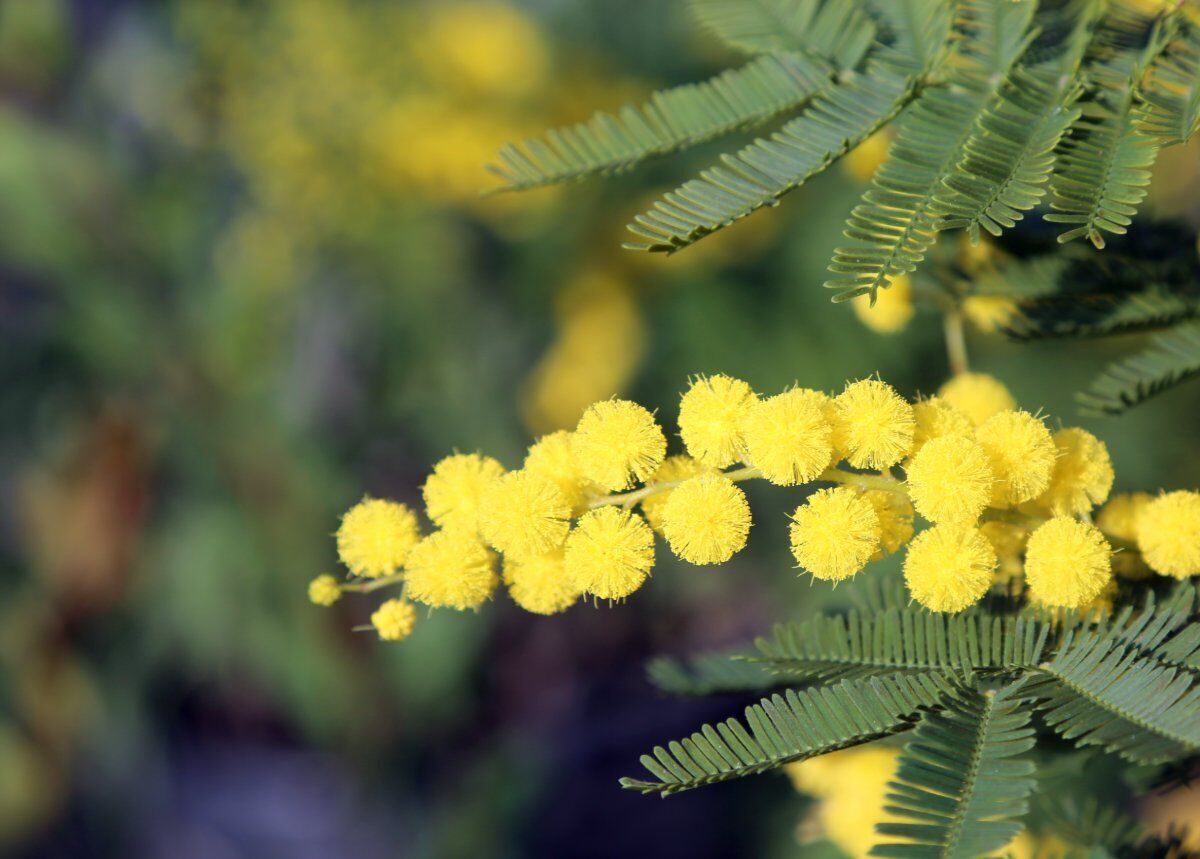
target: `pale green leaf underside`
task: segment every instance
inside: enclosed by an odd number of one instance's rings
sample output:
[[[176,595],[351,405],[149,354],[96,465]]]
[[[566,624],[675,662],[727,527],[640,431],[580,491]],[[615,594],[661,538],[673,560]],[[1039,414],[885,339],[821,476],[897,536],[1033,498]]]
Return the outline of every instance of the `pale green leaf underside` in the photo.
[[[1082,407],[1091,413],[1118,414],[1172,388],[1187,379],[1200,376],[1200,323],[1186,322],[1153,337],[1144,351],[1110,364],[1079,398]]]
[[[750,53],[770,53],[799,50],[829,58],[838,68],[853,68],[863,57],[876,35],[875,25],[853,0],[705,0],[689,0],[692,9],[699,23],[728,45]]]

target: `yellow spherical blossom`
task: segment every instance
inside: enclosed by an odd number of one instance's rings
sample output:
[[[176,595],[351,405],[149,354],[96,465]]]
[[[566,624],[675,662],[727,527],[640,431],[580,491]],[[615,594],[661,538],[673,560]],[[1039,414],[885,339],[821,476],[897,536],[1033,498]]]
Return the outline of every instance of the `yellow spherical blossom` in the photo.
[[[366,498],[344,514],[336,539],[339,558],[354,575],[364,577],[379,577],[393,573],[404,564],[411,550],[420,539],[416,515],[404,504],[382,499]]]
[[[336,603],[340,598],[342,593],[340,584],[334,576],[327,574],[317,576],[311,580],[308,590],[308,597],[313,604],[320,606],[330,606]]]
[[[980,530],[970,525],[958,523],[948,523],[935,526],[917,535],[909,546],[904,564],[904,573],[909,592],[918,603],[932,610],[942,612],[958,612],[978,602],[986,593],[992,582],[998,559],[993,546]]]
[[[742,430],[743,421],[758,398],[748,384],[743,381],[719,374],[713,376],[696,378],[681,399],[678,425],[682,439],[690,455],[701,463],[717,468],[724,468],[744,458],[746,451]]]
[[[649,480],[647,484],[673,483],[686,480],[701,474],[715,473],[715,470],[703,465],[687,455],[676,455],[666,458]],[[654,493],[643,499],[640,506],[643,514],[653,529],[661,533],[663,526],[663,510],[674,489],[666,489]]]
[[[484,494],[479,513],[480,530],[487,541],[495,548],[506,553],[521,555],[543,554],[561,546],[565,540],[570,526],[571,509],[556,484],[545,477],[519,469],[496,480]]]
[[[495,459],[477,454],[455,454],[438,461],[422,488],[427,514],[433,522],[443,528],[464,530],[475,533],[478,528],[478,514],[482,496],[492,483],[505,473],[504,467]]]
[[[875,379],[865,379],[847,385],[844,391],[834,399],[838,436],[845,448],[847,462],[858,468],[885,469],[897,463],[911,451],[915,427],[913,408],[890,385]]]
[[[798,789],[814,796],[820,800],[815,812],[816,821],[826,837],[852,859],[865,859],[878,839],[874,826],[880,823],[897,821],[896,816],[886,810],[889,781],[894,778],[898,767],[899,749],[890,746],[873,744],[841,750],[788,765],[784,768]]]
[[[914,457],[929,440],[948,435],[971,435],[975,426],[964,412],[940,397],[934,396],[920,400],[913,404],[914,421],[915,421],[912,454]]]
[[[582,591],[575,579],[566,573],[563,550],[557,549],[548,553],[520,558],[505,557],[503,568],[503,579],[514,602],[527,611],[538,614],[551,615],[564,611],[578,601]]]
[[[979,330],[986,333],[993,333],[1009,323],[1018,311],[1018,305],[1011,299],[999,296],[969,296],[962,302],[963,315]]]
[[[535,23],[513,5],[488,1],[435,4],[425,8],[421,15],[425,30],[410,42],[418,57],[423,60],[426,73],[440,79],[442,84],[460,90],[469,95],[487,98],[511,98],[526,95],[545,82],[550,65],[546,43]]]
[[[1006,387],[999,381],[990,375],[977,373],[960,373],[942,385],[937,394],[946,402],[962,411],[977,427],[999,412],[1017,409],[1016,401]]]
[[[863,498],[870,502],[876,513],[880,527],[880,537],[879,546],[870,560],[876,560],[897,551],[911,540],[914,532],[913,525],[913,507],[908,498],[900,493],[881,490],[871,490],[863,493]]]
[[[666,439],[651,413],[636,403],[623,400],[608,400],[590,406],[579,422],[574,435],[574,449],[581,473],[587,478],[609,490],[618,491],[629,488],[635,480],[644,481],[657,469],[665,457]]]
[[[654,533],[640,516],[612,506],[607,506],[592,511],[582,517],[567,539],[564,558],[567,574],[579,589],[603,599],[622,599],[637,590],[649,575],[654,563]]]
[[[1114,480],[1114,471],[1106,445],[1092,434],[1080,428],[1066,428],[1056,432],[1052,437],[1058,454],[1051,476],[1049,487],[1036,501],[1055,515],[1073,515],[1089,513],[1093,508],[1107,499]]]
[[[469,532],[462,530],[442,530],[427,536],[410,553],[406,570],[406,593],[413,600],[435,607],[447,607],[462,610],[477,607],[490,597],[497,583],[493,554]]]
[[[582,513],[589,497],[596,488],[580,472],[574,456],[572,432],[557,431],[540,438],[529,450],[523,464],[524,471],[553,481],[558,487],[573,514]]]
[[[987,455],[995,478],[991,503],[996,506],[1013,506],[1034,499],[1047,489],[1058,453],[1051,436],[1042,421],[1030,413],[1022,411],[1005,411],[992,416],[976,430],[976,439]]]
[[[1149,493],[1139,492],[1114,495],[1097,514],[1096,524],[1106,535],[1119,541],[1137,545],[1140,517],[1146,506],[1154,499]],[[1117,551],[1113,557],[1113,571],[1123,578],[1138,580],[1151,575],[1151,571],[1138,551]]]
[[[799,565],[817,578],[836,582],[854,575],[863,567],[879,547],[881,531],[879,519],[871,502],[849,486],[818,490],[793,513],[789,531],[792,552]]]
[[[1036,529],[1030,537],[1026,548],[1025,569],[1026,580],[1037,602],[1050,606],[1068,608],[1081,608],[1099,596],[1111,579],[1111,548],[1100,531],[1093,525],[1068,517],[1055,517]]]
[[[949,435],[931,439],[910,462],[906,472],[909,489],[914,507],[924,517],[935,523],[974,523],[988,504],[993,492],[994,476],[986,452],[973,438],[963,435]]]
[[[745,546],[751,524],[751,512],[743,491],[727,478],[720,475],[705,475],[689,479],[673,490],[662,512],[664,535],[672,551],[680,558],[694,564],[718,564],[726,561]]]
[[[853,177],[860,182],[868,182],[886,159],[891,142],[892,135],[889,130],[883,129],[869,136],[844,156],[841,162],[843,168]]]
[[[1138,545],[1147,564],[1158,573],[1182,579],[1200,573],[1200,491],[1175,491],[1161,495],[1146,505],[1138,520]]]
[[[754,403],[742,426],[749,459],[768,481],[777,485],[790,486],[811,481],[829,466],[832,458],[831,429],[826,416],[827,397],[822,393],[808,389],[796,388]]]
[[[856,316],[865,326],[878,333],[885,334],[892,334],[904,329],[914,314],[914,309],[911,294],[911,283],[908,275],[901,275],[893,279],[889,287],[878,289],[873,306],[869,295],[863,295],[856,298],[851,302]]]
[[[407,638],[411,633],[414,627],[416,619],[416,613],[414,608],[407,600],[397,599],[389,599],[380,605],[378,609],[372,613],[370,620],[381,640],[398,641]]]

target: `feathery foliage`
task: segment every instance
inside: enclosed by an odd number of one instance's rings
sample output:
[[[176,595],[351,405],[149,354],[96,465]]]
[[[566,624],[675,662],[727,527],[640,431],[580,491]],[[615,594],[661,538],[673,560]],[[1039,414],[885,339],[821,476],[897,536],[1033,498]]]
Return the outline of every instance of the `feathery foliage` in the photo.
[[[1079,398],[1083,408],[1092,413],[1118,414],[1176,386],[1183,381],[1200,375],[1200,323],[1190,322],[1153,337],[1149,345],[1141,352],[1109,365]]]
[[[823,4],[818,0],[689,0],[693,13],[700,24],[728,45],[751,54],[802,51],[817,53],[830,59],[839,68],[855,68],[875,39],[876,26],[856,3],[845,0]]]
[[[1142,126],[1143,133],[1156,139],[1164,145],[1185,144],[1200,127],[1200,29],[1191,24],[1182,28],[1182,33],[1173,40],[1150,68],[1139,94],[1146,104]]]
[[[882,737],[910,726],[917,711],[934,705],[953,689],[942,680],[930,676],[898,677],[848,681],[823,688],[777,694],[745,709],[745,725],[732,718],[715,726],[706,725],[686,739],[655,748],[652,755],[643,755],[641,762],[657,781],[623,778],[622,786],[646,793],[668,794],[772,769],[788,763]]]
[[[1023,828],[1021,821],[1028,809],[1028,798],[1035,784],[1033,761],[1024,756],[1035,744],[1030,707],[1009,687],[996,692],[965,691],[957,698],[949,700],[943,710],[924,714],[900,758],[898,774],[889,787],[887,810],[901,820],[878,825],[880,835],[902,839],[896,843],[882,842],[871,851],[873,855],[896,857],[973,857],[987,855],[1007,845]]]
[[[766,689],[779,684],[780,680],[767,671],[765,667],[746,661],[742,654],[716,653],[702,653],[683,659],[660,657],[651,660],[647,666],[647,674],[652,683],[663,692],[675,695],[709,695],[715,693]]]

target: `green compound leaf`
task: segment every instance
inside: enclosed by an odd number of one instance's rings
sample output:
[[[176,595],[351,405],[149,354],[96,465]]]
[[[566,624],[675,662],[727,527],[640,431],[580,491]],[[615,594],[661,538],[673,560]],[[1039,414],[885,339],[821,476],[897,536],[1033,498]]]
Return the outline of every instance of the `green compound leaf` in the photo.
[[[655,748],[652,755],[642,755],[641,762],[655,779],[622,778],[621,785],[628,789],[664,795],[762,772],[790,763],[908,729],[918,711],[935,706],[956,693],[956,689],[936,676],[918,675],[843,682],[829,687],[777,694],[745,709],[745,724],[731,718],[714,726],[706,725],[689,737]]]
[[[690,6],[699,23],[728,45],[749,53],[775,53],[785,51],[803,51],[825,57],[841,68],[854,68],[875,39],[876,27],[857,2],[850,0],[690,0]]]
[[[651,660],[647,666],[647,674],[652,683],[663,692],[676,695],[707,695],[716,693],[753,690],[760,691],[780,684],[780,678],[772,675],[765,667],[748,661],[739,653],[702,653],[683,659],[660,657]]]
[[[1142,352],[1109,365],[1079,398],[1082,408],[1090,413],[1118,414],[1174,387],[1187,379],[1200,375],[1200,323],[1187,322],[1154,337]]]
[[[957,699],[948,701],[942,711],[924,713],[900,757],[898,771],[890,785],[885,810],[900,820],[876,825],[881,838],[899,838],[901,842],[884,841],[871,849],[871,855],[917,859],[968,859],[988,855],[1004,847],[1021,831],[1034,781],[1034,763],[1024,755],[1034,747],[1035,733],[1030,723],[1032,708],[1009,688],[991,695],[968,689]]]

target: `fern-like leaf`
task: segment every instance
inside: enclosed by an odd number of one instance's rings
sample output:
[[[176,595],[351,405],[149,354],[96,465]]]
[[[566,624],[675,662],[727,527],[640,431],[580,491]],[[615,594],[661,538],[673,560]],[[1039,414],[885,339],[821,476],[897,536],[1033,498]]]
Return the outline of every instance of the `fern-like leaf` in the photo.
[[[900,757],[898,771],[889,788],[885,810],[899,821],[877,824],[879,835],[902,839],[902,843],[884,842],[871,849],[871,855],[917,859],[942,859],[984,857],[1005,846],[1020,832],[1034,782],[1034,763],[1023,755],[1033,747],[1036,738],[1030,722],[1032,709],[1008,688],[989,695],[970,688],[957,699],[948,701],[943,711],[925,713]]]
[[[952,174],[943,180],[945,188],[938,194],[936,206],[944,215],[939,229],[966,228],[973,244],[979,244],[981,227],[995,237],[1010,228],[1041,200],[1055,162],[1054,151],[1066,129],[1078,119],[1080,112],[1074,104],[1081,91],[1074,75],[1055,68],[1035,72],[1018,67],[1009,75],[996,100],[979,119],[978,126],[964,146],[964,157]]]
[[[767,671],[765,667],[745,660],[740,653],[701,653],[683,660],[666,657],[658,657],[650,661],[647,667],[647,673],[652,683],[663,692],[676,695],[708,695],[713,693],[767,689],[779,683],[780,679]]]
[[[1177,385],[1184,380],[1200,375],[1200,323],[1188,322],[1153,337],[1149,346],[1142,352],[1109,365],[1079,398],[1081,405],[1087,412],[1105,414],[1119,414]]]
[[[897,140],[859,205],[854,208],[843,234],[852,242],[837,249],[828,270],[834,275],[824,286],[840,291],[834,301],[848,300],[867,293],[874,299],[877,289],[888,286],[894,278],[914,270],[936,238],[939,224],[936,196],[961,160],[978,121],[998,98],[991,75],[999,68],[1008,69],[1015,63],[1027,43],[1034,2],[994,3],[983,0],[966,0],[962,18],[976,35],[959,57],[947,87],[926,90],[900,121]],[[1005,51],[998,57],[990,51]]]
[[[936,677],[916,676],[845,682],[823,688],[777,694],[745,709],[745,725],[733,718],[714,726],[706,725],[686,739],[653,749],[653,755],[642,755],[641,762],[656,780],[622,778],[622,787],[646,793],[669,794],[773,769],[781,765],[885,736],[910,727],[913,717],[920,711],[937,705],[957,691]]]
[[[1200,28],[1189,24],[1180,37],[1171,42],[1165,51],[1151,67],[1139,93],[1148,106],[1143,116],[1142,132],[1160,141],[1163,145],[1184,144],[1200,129]]]
[[[1092,338],[1165,329],[1200,316],[1200,299],[1157,288],[1151,288],[1144,291],[1127,294],[1063,294],[1029,302],[1021,308],[1021,313],[1007,323],[1006,332],[1014,339],[1027,341],[1055,338]],[[1060,307],[1067,312],[1054,313]]]
[[[1156,661],[1098,631],[1077,633],[1073,631],[1056,656],[1037,671],[1023,688],[1023,694],[1043,699],[1046,721],[1063,736],[1081,746],[1100,745],[1136,763],[1160,763],[1200,751],[1200,691],[1189,672],[1180,671]]]
[[[657,93],[644,105],[623,107],[616,115],[600,112],[585,122],[548,132],[544,140],[527,140],[521,145],[507,144],[498,153],[499,164],[487,168],[506,183],[495,190],[520,190],[626,171],[645,159],[673,152],[745,127],[753,126],[802,105],[831,81],[832,69],[826,61],[798,52],[757,57],[742,67],[727,71],[703,83],[685,85]]]
[[[776,625],[772,639],[759,639],[760,661],[770,670],[802,682],[866,677],[901,672],[937,672],[960,677],[974,672],[1003,671],[1035,667],[1043,657],[1051,631],[1048,624],[1020,616],[1002,617],[976,612],[951,615],[914,609],[890,609],[876,614],[852,610],[845,615],[819,616],[807,621]]]
[[[876,29],[872,21],[853,0],[689,0],[693,12],[699,23],[728,45],[752,54],[803,51],[823,56],[840,68],[853,68],[861,60],[875,38]]]

